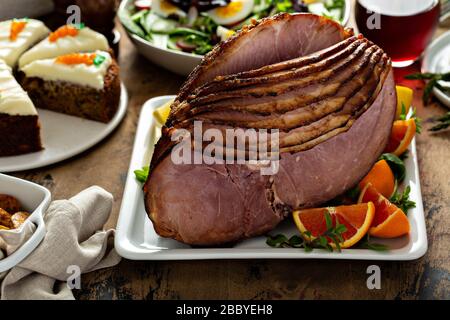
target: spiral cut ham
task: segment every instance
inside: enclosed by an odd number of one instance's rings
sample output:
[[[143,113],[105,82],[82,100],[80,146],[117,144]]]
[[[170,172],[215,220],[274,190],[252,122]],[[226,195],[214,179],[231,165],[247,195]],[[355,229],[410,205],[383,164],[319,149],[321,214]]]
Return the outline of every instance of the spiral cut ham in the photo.
[[[171,107],[171,112],[154,152],[149,176],[144,188],[146,209],[157,233],[191,245],[219,245],[263,234],[271,230],[294,209],[315,206],[330,200],[356,185],[376,161],[387,143],[394,118],[396,104],[395,87],[389,58],[381,48],[361,36],[354,36],[351,31],[328,19],[310,14],[281,14],[252,24],[213,49],[190,75]],[[224,134],[227,129],[244,129],[267,130],[266,141],[271,141],[276,128],[280,155],[278,171],[271,175],[261,175],[260,167],[245,163],[210,162],[198,164],[175,164],[170,154],[181,141],[173,137],[182,129],[194,134],[195,123],[202,123],[202,130],[213,129]],[[251,151],[249,146],[244,144],[244,153]],[[229,152],[225,146],[223,152]]]

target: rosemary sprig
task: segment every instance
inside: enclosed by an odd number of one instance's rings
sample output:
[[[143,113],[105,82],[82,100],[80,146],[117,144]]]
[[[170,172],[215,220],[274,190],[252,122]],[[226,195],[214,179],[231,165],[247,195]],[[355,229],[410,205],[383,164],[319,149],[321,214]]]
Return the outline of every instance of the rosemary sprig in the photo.
[[[425,87],[423,97],[422,97],[424,105],[427,105],[430,100],[433,88],[436,87],[443,91],[447,91],[439,83],[439,81],[450,81],[450,72],[446,73],[418,73],[412,74],[405,76],[406,79],[413,80],[429,80]]]
[[[429,129],[429,131],[433,131],[434,132],[446,129],[450,127],[450,111],[443,116],[435,120],[437,122],[439,122],[436,125]]]

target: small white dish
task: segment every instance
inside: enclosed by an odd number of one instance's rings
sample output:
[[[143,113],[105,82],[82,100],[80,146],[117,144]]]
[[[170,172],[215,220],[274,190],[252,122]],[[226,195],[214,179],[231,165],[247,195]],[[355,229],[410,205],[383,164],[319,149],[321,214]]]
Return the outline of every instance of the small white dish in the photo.
[[[441,73],[450,71],[450,65],[446,71],[443,67],[443,61],[446,61],[447,64],[450,64],[450,31],[446,32],[432,42],[425,52],[423,61],[422,66],[422,72]],[[433,93],[437,99],[438,99],[446,106],[450,109],[450,96],[446,94],[437,88],[433,88]],[[450,84],[446,85],[450,86]]]
[[[267,237],[261,236],[245,240],[229,248],[193,248],[172,239],[162,238],[155,233],[152,223],[145,212],[142,185],[135,179],[134,170],[148,165],[153,154],[155,142],[160,138],[161,125],[153,116],[153,110],[176,96],[164,96],[151,99],[144,104],[141,113],[137,131],[116,231],[115,248],[120,255],[128,259],[137,260],[183,260],[206,259],[336,259],[359,260],[416,260],[425,254],[427,250],[427,238],[419,177],[415,139],[410,147],[410,156],[405,160],[406,172],[405,184],[409,184],[411,188],[410,199],[416,202],[416,207],[408,212],[408,217],[411,227],[410,235],[394,239],[375,239],[374,242],[385,244],[389,246],[390,250],[385,252],[378,252],[365,249],[345,249],[340,252],[329,252],[317,249],[308,253],[301,249],[285,248],[271,248],[265,242]],[[291,219],[287,219],[269,234],[275,235],[281,233],[289,235],[299,234]]]
[[[149,60],[158,65],[179,75],[186,76],[199,64],[203,57],[204,56],[170,49],[163,49],[156,46],[150,42],[128,31],[124,25],[124,28],[129,37],[136,47],[139,53],[141,54]],[[351,10],[351,4],[350,0],[345,0],[344,16],[342,25],[346,26],[350,18]],[[130,6],[135,0],[123,0],[118,10],[118,16],[121,17],[120,13]]]
[[[7,157],[0,157],[0,172],[5,173],[33,169],[42,167],[62,161],[72,157],[92,147],[101,141],[106,137],[120,124],[126,113],[128,101],[128,95],[125,87],[122,83],[121,88],[121,95],[119,107],[113,119],[107,124],[102,123],[51,111],[39,109],[38,111],[41,123],[41,131],[42,141],[45,149],[41,151],[23,155]]]
[[[35,223],[36,229],[31,237],[18,249],[10,255],[0,260],[0,273],[10,269],[19,263],[29,255],[40,243],[45,236],[46,230],[43,216],[49,205],[51,200],[51,195],[49,190],[37,184],[24,180],[2,174],[0,174],[0,194],[7,194],[15,197],[20,201],[22,205],[31,215],[26,221],[25,223]]]

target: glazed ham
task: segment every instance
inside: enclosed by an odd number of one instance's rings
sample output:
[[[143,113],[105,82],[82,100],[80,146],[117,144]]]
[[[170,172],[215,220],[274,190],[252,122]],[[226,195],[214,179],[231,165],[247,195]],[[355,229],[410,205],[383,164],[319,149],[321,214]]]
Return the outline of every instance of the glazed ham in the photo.
[[[271,230],[294,209],[316,206],[330,200],[356,185],[369,170],[382,152],[387,142],[394,118],[396,103],[395,89],[390,60],[382,49],[361,36],[357,36],[331,20],[310,14],[281,14],[247,27],[227,41],[218,45],[191,74],[171,107],[171,112],[154,152],[149,177],[144,187],[146,209],[157,233],[192,245],[217,245],[263,234]],[[173,138],[179,128],[192,133],[196,121],[201,121],[204,130],[213,128],[223,133],[228,129],[277,129],[280,155],[279,170],[271,176],[261,174],[260,167],[248,164],[227,163],[175,164],[170,154],[181,140]],[[244,150],[231,150],[250,153],[250,147],[244,144]],[[272,133],[268,133],[266,141],[270,141]],[[224,147],[223,153],[230,151]]]

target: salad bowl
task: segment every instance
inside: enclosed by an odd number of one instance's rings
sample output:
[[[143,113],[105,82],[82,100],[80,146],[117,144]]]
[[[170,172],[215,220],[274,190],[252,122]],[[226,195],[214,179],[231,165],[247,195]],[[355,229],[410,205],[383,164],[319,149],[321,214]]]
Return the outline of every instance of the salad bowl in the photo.
[[[185,52],[173,45],[166,45],[164,41],[160,41],[158,37],[152,39],[147,35],[143,33],[133,20],[130,10],[136,0],[123,0],[120,5],[118,12],[119,20],[126,31],[130,39],[138,50],[138,52],[152,62],[172,72],[180,75],[187,76],[200,62],[204,55],[193,52]],[[351,4],[351,0],[342,0],[343,5],[340,22],[344,27],[348,23],[350,16]],[[328,0],[324,0],[319,2],[325,2]]]

